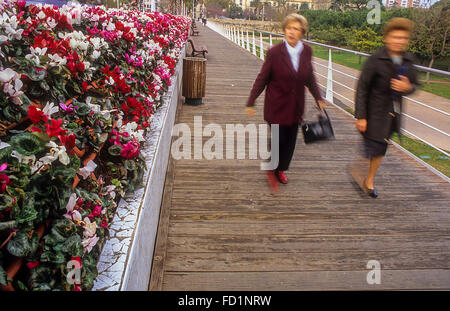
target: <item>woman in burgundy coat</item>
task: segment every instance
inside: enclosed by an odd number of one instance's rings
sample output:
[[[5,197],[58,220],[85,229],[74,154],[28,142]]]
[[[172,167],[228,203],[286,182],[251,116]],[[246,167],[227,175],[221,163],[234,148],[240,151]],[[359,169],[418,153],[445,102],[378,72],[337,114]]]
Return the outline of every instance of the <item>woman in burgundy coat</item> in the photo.
[[[311,61],[312,57],[312,48],[301,41],[307,30],[308,24],[306,19],[298,14],[290,14],[284,19],[282,26],[286,37],[283,41],[268,50],[265,61],[254,83],[246,105],[248,114],[253,116],[255,101],[266,87],[264,106],[264,118],[270,126],[274,124],[279,124],[279,158],[278,167],[272,171],[268,171],[269,180],[272,190],[277,190],[278,186],[275,177],[282,183],[286,184],[288,180],[284,172],[288,169],[294,152],[299,124],[302,120],[305,108],[305,85],[310,90],[319,108],[323,111],[324,102],[317,86]]]

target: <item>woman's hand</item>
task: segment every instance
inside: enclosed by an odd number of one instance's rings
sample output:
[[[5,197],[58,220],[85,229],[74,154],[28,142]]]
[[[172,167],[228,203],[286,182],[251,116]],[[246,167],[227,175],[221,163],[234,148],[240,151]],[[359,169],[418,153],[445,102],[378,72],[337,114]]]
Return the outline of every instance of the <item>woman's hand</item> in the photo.
[[[255,113],[255,108],[253,107],[246,107],[246,112],[248,116],[253,116]]]
[[[400,80],[398,79],[391,79],[391,89],[398,92],[404,93],[408,92],[412,89],[412,85],[410,83],[409,79],[405,76],[400,75]]]
[[[324,112],[324,108],[325,102],[322,100],[318,100],[317,103],[318,108],[320,109],[323,114]]]
[[[356,126],[357,130],[363,133],[366,131],[367,127],[367,119],[358,119],[356,122]]]

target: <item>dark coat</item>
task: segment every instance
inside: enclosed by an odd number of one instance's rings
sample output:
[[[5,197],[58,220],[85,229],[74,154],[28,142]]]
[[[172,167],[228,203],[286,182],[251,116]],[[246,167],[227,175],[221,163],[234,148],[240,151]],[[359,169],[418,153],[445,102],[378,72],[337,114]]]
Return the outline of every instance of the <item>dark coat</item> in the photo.
[[[401,114],[395,114],[393,105],[394,97],[400,102],[400,109],[402,101],[402,95],[407,95],[413,93],[418,85],[416,71],[413,66],[415,60],[413,55],[406,51],[403,56],[403,64],[407,69],[406,75],[413,87],[411,91],[401,94],[395,94],[391,89],[390,84],[391,78],[396,78],[396,68],[385,47],[383,47],[370,56],[366,62],[360,76],[357,87],[355,106],[355,115],[356,119],[367,119],[367,130],[363,135],[370,139],[381,142],[387,142],[394,130],[399,133],[401,121]]]
[[[247,106],[254,106],[256,98],[260,95],[267,85],[264,104],[264,119],[270,124],[277,124],[289,126],[301,122],[305,108],[305,85],[309,89],[316,101],[322,98],[315,79],[311,62],[312,54],[312,48],[303,42],[304,47],[300,55],[300,59],[298,71],[297,73],[293,66],[284,41],[269,49],[267,53],[266,59],[254,83],[249,97],[247,102]]]

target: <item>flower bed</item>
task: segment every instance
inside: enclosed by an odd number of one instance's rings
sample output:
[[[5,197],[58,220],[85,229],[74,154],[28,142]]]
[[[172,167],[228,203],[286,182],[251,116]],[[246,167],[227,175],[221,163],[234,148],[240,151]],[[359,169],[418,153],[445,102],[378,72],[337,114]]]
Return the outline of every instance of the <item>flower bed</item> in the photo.
[[[188,35],[189,20],[183,17],[150,12],[107,10],[101,7],[78,6],[57,8],[52,6],[27,6],[21,1],[0,1],[0,122],[0,289],[7,290],[90,290],[97,275],[96,265],[119,198],[129,191],[133,191],[141,185],[145,162],[140,152],[140,147],[155,111],[161,103],[161,97],[168,89],[177,59]],[[68,278],[74,267],[81,267],[81,278],[74,281]]]

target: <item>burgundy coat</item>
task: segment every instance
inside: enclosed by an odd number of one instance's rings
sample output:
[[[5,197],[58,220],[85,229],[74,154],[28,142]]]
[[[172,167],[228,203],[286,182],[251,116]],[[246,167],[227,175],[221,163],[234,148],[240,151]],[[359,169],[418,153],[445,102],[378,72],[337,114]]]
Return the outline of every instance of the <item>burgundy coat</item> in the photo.
[[[284,41],[269,49],[267,53],[266,59],[254,83],[246,106],[254,106],[257,98],[267,85],[264,104],[264,119],[270,124],[291,125],[301,122],[305,108],[305,85],[309,89],[316,101],[322,98],[316,82],[311,61],[312,57],[312,48],[303,42],[304,47],[300,55],[300,61],[297,73],[293,66],[287,49]]]

